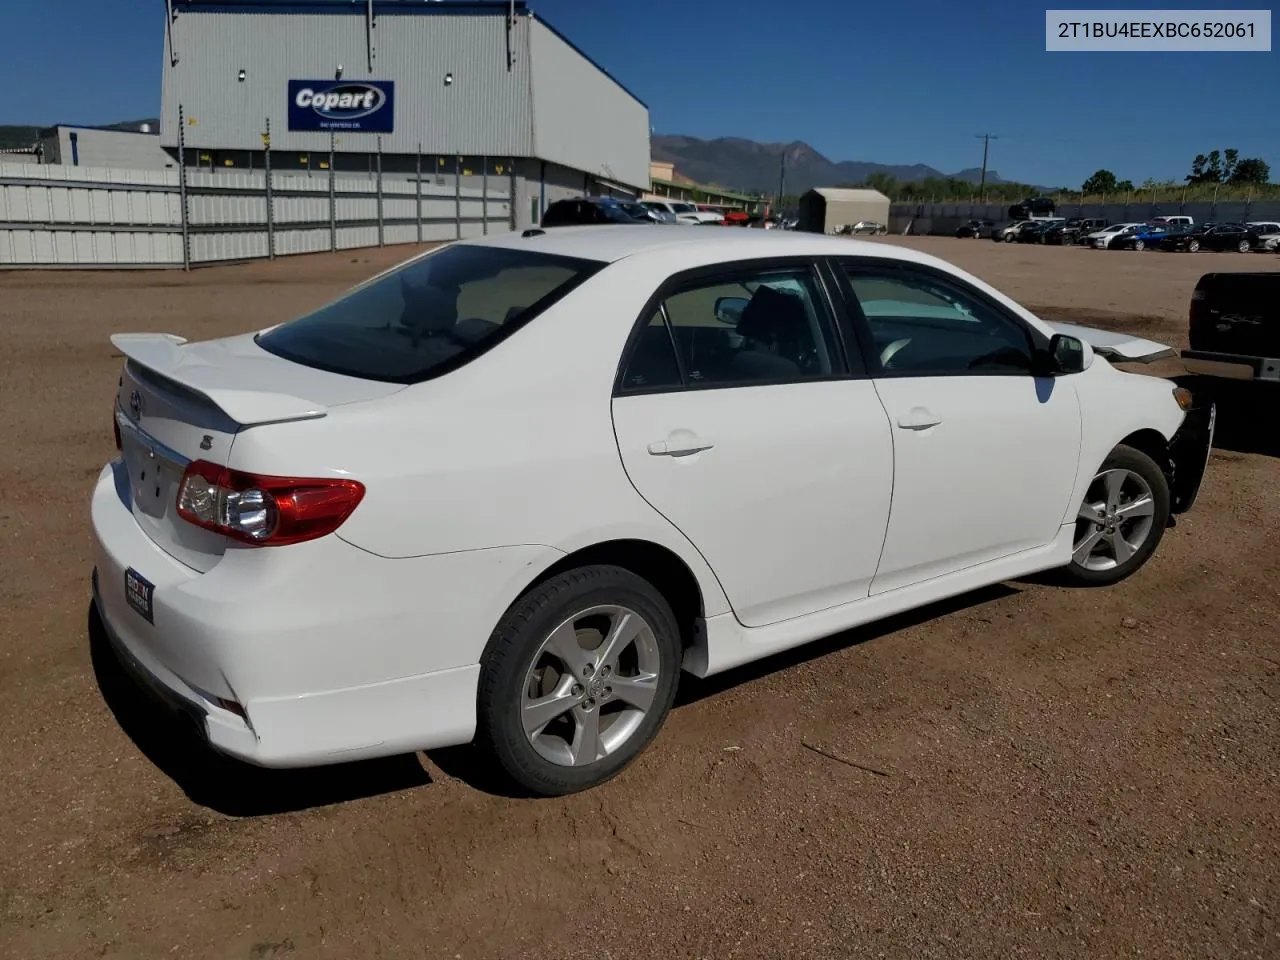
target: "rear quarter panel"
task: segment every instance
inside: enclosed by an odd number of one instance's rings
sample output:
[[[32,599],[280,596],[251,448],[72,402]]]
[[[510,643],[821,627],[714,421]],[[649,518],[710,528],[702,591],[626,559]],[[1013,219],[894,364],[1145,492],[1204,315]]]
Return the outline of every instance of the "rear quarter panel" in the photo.
[[[728,605],[713,574],[692,544],[638,495],[622,468],[613,428],[610,401],[618,362],[639,310],[666,273],[663,264],[644,266],[623,260],[605,270],[482,357],[435,380],[415,385],[391,397],[332,408],[323,419],[250,428],[237,437],[230,465],[241,470],[309,476],[347,475],[366,485],[366,496],[338,533],[344,540],[386,558],[408,558],[518,545],[554,547],[556,557],[613,539],[642,539],[667,547],[684,560],[701,583],[707,616],[727,612]]]

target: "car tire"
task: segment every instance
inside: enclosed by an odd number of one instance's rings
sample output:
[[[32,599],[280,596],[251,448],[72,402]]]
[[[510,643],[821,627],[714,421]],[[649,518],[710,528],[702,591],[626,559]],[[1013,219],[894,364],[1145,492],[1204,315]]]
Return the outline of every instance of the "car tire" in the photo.
[[[1247,240],[1242,240],[1238,243],[1237,248],[1238,252],[1243,254],[1251,252],[1251,243]]]
[[[1200,245],[1199,241],[1195,240],[1190,240],[1187,245],[1188,252],[1195,253],[1200,250]]]
[[[531,588],[508,609],[491,635],[482,659],[477,702],[477,746],[489,753],[511,780],[532,794],[557,797],[593,787],[614,777],[645,749],[665,720],[676,694],[683,651],[680,630],[667,600],[649,582],[622,567],[593,564],[560,573]],[[633,634],[603,662],[595,662],[625,617],[623,637]],[[618,681],[627,681],[628,695],[617,692]],[[571,673],[566,664],[577,657]]]
[[[1167,478],[1157,463],[1145,452],[1120,444],[1106,458],[1091,481],[1077,513],[1072,558],[1064,571],[1068,579],[1078,585],[1103,586],[1120,582],[1141,568],[1152,555],[1161,540],[1169,518],[1171,501]]]
[[[1133,249],[1136,251],[1141,251],[1145,249],[1145,241],[1140,239],[1136,239],[1133,243]]]
[[[1011,243],[1014,241],[1015,237],[1011,234],[1006,233],[1003,238],[1005,242]]]

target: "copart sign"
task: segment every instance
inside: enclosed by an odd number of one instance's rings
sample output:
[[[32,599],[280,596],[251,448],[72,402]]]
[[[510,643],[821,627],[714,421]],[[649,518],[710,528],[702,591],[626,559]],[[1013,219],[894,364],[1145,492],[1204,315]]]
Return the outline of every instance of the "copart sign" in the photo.
[[[394,83],[390,81],[289,80],[288,129],[292,131],[339,131],[385,133],[393,132],[394,106]]]

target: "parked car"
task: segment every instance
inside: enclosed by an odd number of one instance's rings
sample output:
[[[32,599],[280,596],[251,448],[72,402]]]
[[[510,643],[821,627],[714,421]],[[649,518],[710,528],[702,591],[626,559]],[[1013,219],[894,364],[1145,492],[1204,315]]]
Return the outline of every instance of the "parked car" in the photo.
[[[1270,233],[1261,233],[1254,239],[1255,249],[1261,252],[1273,252],[1280,251],[1280,231]]]
[[[994,221],[983,218],[971,219],[957,229],[955,234],[957,238],[978,238],[989,231],[995,226]]]
[[[1222,223],[1210,225],[1206,224],[1173,234],[1162,240],[1160,246],[1162,250],[1196,252],[1200,250],[1250,252],[1259,234],[1242,223]]]
[[[1041,244],[1045,243],[1045,233],[1052,228],[1060,225],[1063,221],[1059,219],[1046,219],[1034,221],[1020,229],[1015,237],[1016,242]]]
[[[1180,353],[1186,369],[1193,373],[1226,381],[1252,381],[1280,385],[1280,272],[1213,272],[1201,276],[1191,298],[1189,320],[1189,349]],[[1260,429],[1276,429],[1273,424]]]
[[[1059,242],[1065,245],[1079,243],[1090,234],[1101,230],[1110,225],[1109,221],[1104,218],[1073,218],[1068,220],[1054,240],[1053,238],[1048,242]]]
[[[1008,215],[1015,220],[1045,217],[1052,217],[1056,212],[1056,203],[1052,198],[1041,196],[1027,198],[1009,208]]]
[[[1017,238],[1018,233],[1023,229],[1038,222],[1034,220],[1019,220],[992,231],[991,236],[992,240],[999,242],[1014,242]]]
[[[1133,231],[1119,234],[1110,241],[1108,248],[1112,250],[1135,250],[1139,251],[1149,248],[1158,248],[1161,241],[1172,234],[1179,232],[1180,228],[1176,227],[1171,228],[1162,223],[1151,223],[1144,225]]]
[[[579,197],[554,201],[547,208],[543,215],[540,225],[545,228],[566,226],[611,223],[622,224],[656,223],[645,215],[640,215],[631,211],[622,203],[611,197]]]
[[[1041,236],[1041,242],[1050,245],[1064,245],[1071,244],[1084,227],[1087,221],[1080,218],[1067,218],[1053,221]],[[1098,229],[1106,223],[1098,221],[1098,226],[1089,229]]]
[[[1087,235],[1088,244],[1097,249],[1106,249],[1117,236],[1132,233],[1146,226],[1146,224],[1139,222],[1129,222],[1110,225],[1100,230]]]
[[[1163,224],[1169,227],[1186,228],[1194,227],[1194,220],[1191,216],[1179,215],[1173,215],[1171,216],[1160,216],[1152,218],[1149,222],[1154,223]]]
[[[667,215],[679,224],[694,225],[701,223],[701,219],[695,206],[690,203],[676,201],[658,200],[643,200],[643,204],[648,208]]]
[[[642,202],[637,200],[617,199],[617,203],[623,210],[639,220],[650,221],[657,223],[667,223],[671,222],[662,216],[659,212],[646,207]]]
[[[1269,252],[1280,248],[1280,222],[1266,221],[1252,221],[1245,224],[1249,229],[1255,233],[1253,240],[1253,249],[1260,252]]]
[[[504,234],[450,243],[416,256],[303,317],[239,336],[197,343],[166,333],[115,334],[110,342],[125,357],[112,413],[119,453],[101,472],[91,496],[94,604],[106,635],[130,670],[186,716],[216,750],[268,768],[334,763],[473,742],[525,791],[562,795],[601,783],[625,768],[654,737],[672,705],[682,669],[702,677],[946,597],[1051,568],[1078,584],[1109,585],[1138,572],[1197,494],[1211,439],[1213,411],[1167,380],[1119,371],[1108,360],[1168,356],[1168,347],[1117,333],[1047,322],[948,262],[907,248],[786,231],[733,235],[605,226]]]

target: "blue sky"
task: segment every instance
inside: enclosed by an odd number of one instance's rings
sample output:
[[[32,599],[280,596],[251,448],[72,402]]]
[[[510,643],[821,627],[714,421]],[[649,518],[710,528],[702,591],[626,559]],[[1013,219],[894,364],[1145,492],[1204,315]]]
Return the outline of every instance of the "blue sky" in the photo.
[[[531,0],[531,6],[648,103],[656,132],[807,142],[832,159],[929,164],[947,172],[981,164],[980,132],[994,133],[990,165],[1006,178],[1074,187],[1100,166],[1132,180],[1183,178],[1195,153],[1231,146],[1267,161],[1280,180],[1280,53],[1089,54],[1044,52],[1044,8],[1021,0],[918,0],[914,3],[868,3],[845,0]],[[159,112],[163,0],[6,0],[0,39],[0,85],[20,94],[0,101],[0,123],[105,123]],[[1238,5],[1161,1],[1161,9],[1229,9]],[[1138,5],[1094,3],[1079,6],[1124,9]]]

